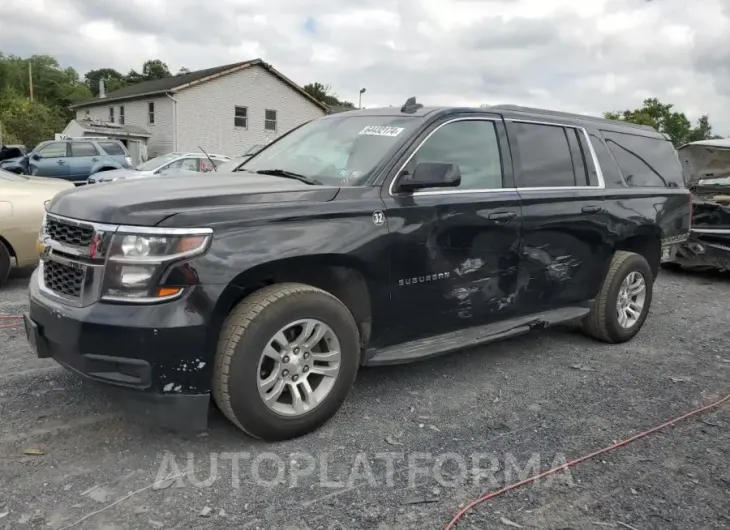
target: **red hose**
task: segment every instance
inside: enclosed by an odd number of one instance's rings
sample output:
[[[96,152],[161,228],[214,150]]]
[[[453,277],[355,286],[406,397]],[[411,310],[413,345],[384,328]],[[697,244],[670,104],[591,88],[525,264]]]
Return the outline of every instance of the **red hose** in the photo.
[[[22,315],[0,315],[0,321],[5,320],[22,320]],[[8,324],[4,324],[0,325],[0,329],[5,328],[15,328],[21,325],[23,323],[19,322],[15,322],[17,323]]]
[[[513,490],[536,481],[542,478],[556,473],[574,466],[584,461],[606,453],[617,448],[627,445],[632,442],[656,432],[673,424],[711,409],[719,406],[730,399],[730,394],[715,402],[665,422],[655,427],[612,445],[566,463],[529,478],[513,484],[494,492],[488,493],[470,503],[460,510],[449,523],[445,526],[445,530],[452,530],[464,515],[478,505],[509,491]]]

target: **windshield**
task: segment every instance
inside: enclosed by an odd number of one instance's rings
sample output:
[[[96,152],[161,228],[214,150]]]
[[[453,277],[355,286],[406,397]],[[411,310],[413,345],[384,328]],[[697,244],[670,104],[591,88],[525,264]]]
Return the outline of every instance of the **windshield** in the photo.
[[[326,185],[358,186],[365,183],[378,163],[420,123],[420,119],[412,116],[379,116],[357,115],[314,120],[293,131],[248,160],[241,169],[252,172],[275,169],[296,173],[319,181]]]
[[[264,147],[266,146],[262,145],[258,145],[258,144],[252,146],[244,152],[242,156],[252,155],[259,151]]]
[[[148,160],[138,165],[135,169],[138,171],[151,171],[156,169],[163,165],[173,161],[182,156],[180,153],[171,153],[159,156]]]
[[[246,158],[238,157],[224,163],[216,165],[217,172],[226,173],[230,172],[234,172],[236,169]]]
[[[0,179],[8,181],[19,182],[28,181],[29,179],[27,177],[13,173],[0,169]]]

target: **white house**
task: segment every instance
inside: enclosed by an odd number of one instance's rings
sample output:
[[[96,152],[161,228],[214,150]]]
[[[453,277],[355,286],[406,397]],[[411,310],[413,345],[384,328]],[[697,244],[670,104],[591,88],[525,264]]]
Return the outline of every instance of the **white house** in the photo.
[[[135,156],[151,157],[173,151],[184,152],[196,151],[201,147],[207,151],[235,156],[255,144],[265,144],[282,134],[303,123],[328,113],[327,106],[314,99],[300,87],[261,59],[247,61],[183,74],[132,85],[104,95],[102,83],[99,97],[71,106],[77,115],[63,133],[69,136],[104,135],[121,139]]]

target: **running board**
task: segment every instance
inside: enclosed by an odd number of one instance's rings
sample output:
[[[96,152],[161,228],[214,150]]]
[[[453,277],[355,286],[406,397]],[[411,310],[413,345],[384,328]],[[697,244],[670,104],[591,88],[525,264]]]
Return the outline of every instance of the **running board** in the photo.
[[[370,366],[401,364],[412,362],[475,346],[484,344],[519,335],[535,329],[543,329],[550,326],[571,321],[582,317],[589,313],[590,309],[583,307],[569,307],[518,317],[500,322],[488,324],[464,330],[455,331],[380,349],[368,349],[365,353],[365,365]]]

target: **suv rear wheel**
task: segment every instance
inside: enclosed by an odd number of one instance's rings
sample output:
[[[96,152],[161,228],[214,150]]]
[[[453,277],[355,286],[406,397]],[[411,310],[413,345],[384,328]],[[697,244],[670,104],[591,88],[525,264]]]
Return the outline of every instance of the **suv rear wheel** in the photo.
[[[653,285],[653,275],[647,260],[639,254],[618,250],[614,255],[607,274],[590,314],[583,321],[583,330],[589,335],[599,340],[611,343],[619,343],[628,341],[638,333],[647,317],[651,305]]]
[[[272,441],[293,438],[315,430],[331,418],[338,410],[352,387],[358,370],[360,353],[358,329],[352,315],[344,304],[329,293],[305,284],[285,283],[266,287],[252,294],[239,303],[227,317],[220,335],[215,360],[213,394],[215,402],[228,419],[251,436]]]

